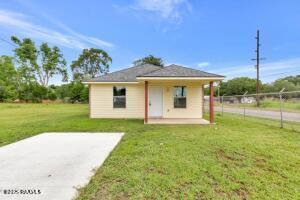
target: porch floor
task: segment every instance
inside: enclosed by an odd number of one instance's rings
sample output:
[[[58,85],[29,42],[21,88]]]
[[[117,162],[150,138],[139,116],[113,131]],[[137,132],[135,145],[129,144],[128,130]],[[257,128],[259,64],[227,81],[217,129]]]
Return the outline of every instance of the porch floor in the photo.
[[[197,124],[206,125],[210,124],[210,122],[202,118],[192,118],[188,119],[184,118],[149,118],[147,124]]]

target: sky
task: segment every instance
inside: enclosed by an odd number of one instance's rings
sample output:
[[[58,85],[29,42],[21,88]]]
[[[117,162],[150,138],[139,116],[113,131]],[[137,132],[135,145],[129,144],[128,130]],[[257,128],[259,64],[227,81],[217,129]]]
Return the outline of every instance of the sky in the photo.
[[[260,74],[262,82],[271,82],[280,77],[300,74],[300,0],[245,0],[241,1],[231,0],[127,0],[120,1],[98,0],[53,0],[49,1],[35,0],[0,0],[0,55],[13,55],[14,47],[10,41],[11,34],[21,38],[30,37],[38,44],[45,42],[59,47],[67,60],[68,65],[79,56],[83,48],[99,48],[108,52],[113,60],[109,71],[115,71],[131,66],[133,61],[150,54],[163,58],[165,64],[177,64],[226,76],[227,80],[235,77],[244,76],[255,78],[256,74],[254,63],[256,43],[255,38],[257,29],[260,29],[261,47],[261,56],[267,59],[261,62]],[[57,75],[49,82],[53,84],[61,84],[61,78]]]

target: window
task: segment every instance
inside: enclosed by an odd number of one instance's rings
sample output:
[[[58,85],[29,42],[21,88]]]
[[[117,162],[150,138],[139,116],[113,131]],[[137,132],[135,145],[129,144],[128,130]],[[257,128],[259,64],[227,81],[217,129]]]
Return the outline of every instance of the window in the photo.
[[[174,108],[186,108],[186,86],[175,86],[173,91],[174,99]]]
[[[113,108],[126,108],[126,88],[124,87],[120,87],[114,86],[113,89]]]

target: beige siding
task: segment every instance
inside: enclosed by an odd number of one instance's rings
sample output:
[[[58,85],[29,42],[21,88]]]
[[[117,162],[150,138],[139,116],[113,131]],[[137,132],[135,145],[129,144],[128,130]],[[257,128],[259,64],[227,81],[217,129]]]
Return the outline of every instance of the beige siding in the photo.
[[[144,118],[144,84],[91,84],[90,87],[90,117],[93,118]],[[203,91],[201,83],[186,82],[181,81],[180,83],[176,82],[161,82],[157,83],[153,82],[149,82],[149,87],[153,86],[157,86],[162,87],[164,91],[163,98],[163,118],[202,118],[202,109]],[[174,108],[173,101],[173,86],[187,86],[187,108]],[[126,86],[126,108],[113,108],[113,86]]]
[[[164,93],[163,100],[164,98],[163,109],[163,117],[166,118],[202,118],[202,102],[203,98],[202,89],[202,84],[200,83],[195,83],[183,82],[179,83],[171,82],[172,83],[164,82],[166,83],[160,82],[162,83],[151,83],[150,82],[149,87],[154,86],[158,86],[163,87]],[[173,95],[173,87],[176,86],[186,86],[187,88],[187,108],[174,108]]]
[[[90,93],[90,106],[91,110],[90,117],[93,118],[144,118],[144,85],[140,84],[112,84],[114,85],[106,84],[91,84]],[[126,108],[113,108],[113,86],[126,86]]]

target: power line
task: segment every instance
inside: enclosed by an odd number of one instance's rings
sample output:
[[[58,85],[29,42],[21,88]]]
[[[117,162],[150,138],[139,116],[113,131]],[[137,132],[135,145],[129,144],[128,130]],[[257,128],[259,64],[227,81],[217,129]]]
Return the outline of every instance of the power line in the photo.
[[[14,47],[17,48],[18,46],[7,40],[3,38],[0,38],[0,40],[8,44],[9,44]]]
[[[270,74],[262,76],[262,77],[266,77],[279,75],[284,74],[296,72],[300,72],[300,70],[293,70],[295,71],[290,71],[278,73]]]

